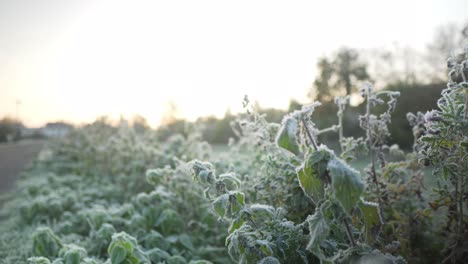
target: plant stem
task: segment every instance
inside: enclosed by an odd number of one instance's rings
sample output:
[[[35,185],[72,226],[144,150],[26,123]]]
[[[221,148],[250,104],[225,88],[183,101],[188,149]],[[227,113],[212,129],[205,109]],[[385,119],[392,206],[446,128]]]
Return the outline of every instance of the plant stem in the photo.
[[[378,198],[379,204],[383,204],[382,203],[380,192],[380,186],[378,180],[377,181],[376,168],[375,162],[374,147],[372,141],[372,134],[370,126],[371,103],[371,98],[370,100],[371,95],[369,90],[367,90],[367,96],[366,115],[367,127],[366,131],[367,141],[368,139],[369,152],[371,159],[371,175],[375,185],[376,185],[376,190]]]
[[[468,88],[464,88],[464,119],[468,119]]]
[[[338,116],[339,132],[338,130],[339,138],[339,143],[341,152],[343,152],[343,145],[342,141],[343,137],[343,111],[339,112],[338,111]]]
[[[463,206],[464,188],[464,176],[461,176],[464,174],[460,174],[459,176],[458,174],[459,195],[458,199],[459,205],[459,214],[460,214],[458,219],[459,223],[459,227],[458,234],[461,236],[459,237],[463,237],[464,230],[463,229],[463,221],[464,217],[463,212]]]
[[[257,225],[251,217],[249,214],[248,219],[252,224],[256,230],[260,233],[261,236],[264,236],[263,232],[259,229]]]
[[[346,218],[344,218],[343,221],[345,225],[347,234],[350,241],[353,247],[357,246],[356,245],[356,244],[351,231],[350,228],[349,224]]]
[[[304,118],[302,117],[301,116],[301,120],[303,124],[303,125],[308,136],[310,141],[311,141],[313,146],[315,150],[318,150],[318,147],[316,142],[312,135],[311,131],[310,131]]]
[[[333,125],[333,126],[323,129],[317,132],[317,136],[318,135],[325,133],[332,132],[336,132],[337,128],[339,128],[339,125]]]

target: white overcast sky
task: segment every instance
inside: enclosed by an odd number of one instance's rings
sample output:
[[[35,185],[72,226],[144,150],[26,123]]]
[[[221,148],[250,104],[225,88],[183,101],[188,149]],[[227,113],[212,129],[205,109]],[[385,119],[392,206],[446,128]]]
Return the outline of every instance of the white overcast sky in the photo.
[[[76,123],[89,122],[102,114],[113,117],[143,114],[154,126],[159,121],[168,102],[176,102],[182,115],[190,119],[206,115],[222,115],[228,107],[236,111],[241,110],[241,102],[244,94],[266,106],[286,108],[291,97],[304,101],[315,76],[316,58],[344,46],[362,49],[388,46],[394,44],[421,49],[431,40],[436,27],[448,23],[461,23],[468,20],[468,2],[463,0],[417,1],[406,0],[380,1],[373,0],[363,1],[158,1],[78,1],[0,0],[0,116],[15,116],[15,100],[21,99],[20,117],[28,125],[41,125],[48,121],[65,120]]]

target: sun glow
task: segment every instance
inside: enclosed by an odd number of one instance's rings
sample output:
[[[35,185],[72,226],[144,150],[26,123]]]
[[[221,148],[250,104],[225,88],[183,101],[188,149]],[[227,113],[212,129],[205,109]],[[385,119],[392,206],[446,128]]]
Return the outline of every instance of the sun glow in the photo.
[[[153,127],[158,124],[168,103],[175,102],[182,116],[191,120],[208,115],[222,116],[229,107],[233,112],[242,111],[242,98],[247,93],[252,100],[258,100],[262,106],[286,108],[290,98],[296,98],[305,103],[315,75],[316,58],[344,45],[362,48],[380,46],[397,39],[402,39],[415,45],[423,45],[424,40],[431,37],[432,28],[422,26],[435,17],[434,10],[419,15],[419,21],[414,21],[412,10],[418,8],[420,3],[406,2],[402,10],[402,3],[380,6],[371,1],[322,3],[319,7],[311,1],[285,3],[273,1],[237,1],[232,3],[217,1],[125,1],[90,1],[80,3],[81,7],[60,17],[32,10],[33,18],[25,15],[23,29],[16,29],[29,37],[28,42],[19,38],[14,43],[22,43],[14,52],[0,50],[0,113],[13,115],[15,100],[22,99],[21,117],[27,124],[38,125],[50,120],[64,119],[77,123],[93,121],[97,116],[106,115],[115,118],[140,114],[147,118]],[[388,16],[392,13],[399,12],[398,24]],[[8,27],[0,27],[12,38],[16,37]],[[360,5],[370,7],[374,12],[362,11]],[[39,21],[46,25],[29,26]]]

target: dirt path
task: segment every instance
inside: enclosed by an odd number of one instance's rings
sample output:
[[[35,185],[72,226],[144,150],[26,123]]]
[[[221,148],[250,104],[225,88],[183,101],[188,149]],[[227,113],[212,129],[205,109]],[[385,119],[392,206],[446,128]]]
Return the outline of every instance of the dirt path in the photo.
[[[0,194],[12,189],[19,174],[36,156],[43,146],[45,141],[25,141],[12,144],[0,145]]]

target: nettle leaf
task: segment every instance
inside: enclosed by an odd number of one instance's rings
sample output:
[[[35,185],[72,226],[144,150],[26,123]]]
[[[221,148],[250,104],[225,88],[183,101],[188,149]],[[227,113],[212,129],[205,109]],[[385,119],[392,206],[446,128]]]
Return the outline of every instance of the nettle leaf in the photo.
[[[239,217],[237,218],[232,221],[231,221],[230,225],[228,229],[228,233],[230,234],[241,227],[243,225],[244,221],[245,220],[241,217]]]
[[[86,259],[87,254],[86,250],[82,247],[78,246],[74,244],[70,244],[66,245],[60,250],[59,255],[63,260],[65,264],[80,264],[85,257]]]
[[[364,188],[364,184],[361,179],[359,172],[349,166],[341,160],[337,158],[331,159],[328,164],[328,168],[330,172],[333,190],[336,198],[343,208],[344,208],[345,212],[349,214],[359,200],[361,194]]]
[[[241,182],[236,176],[235,173],[226,173],[219,175],[218,179],[224,182],[225,183],[229,183],[229,182],[233,183],[236,187],[236,188],[240,188]]]
[[[232,214],[235,214],[241,211],[245,204],[245,197],[244,193],[238,192],[230,192],[229,196],[230,208]]]
[[[176,255],[174,256],[172,256],[167,259],[167,264],[187,264],[187,261],[182,256]]]
[[[222,195],[218,197],[214,200],[212,204],[215,211],[221,218],[224,218],[228,210],[230,202],[229,201],[229,194],[222,194]]]
[[[188,263],[191,264],[213,264],[212,262],[205,260],[192,260]]]
[[[317,205],[321,199],[322,200],[324,196],[324,190],[326,182],[326,175],[327,165],[330,158],[332,154],[327,150],[322,148],[317,151],[315,151],[308,153],[304,164],[297,169],[297,174],[300,186],[306,195]]]
[[[118,264],[122,263],[125,259],[127,255],[127,252],[125,248],[121,245],[116,245],[112,250],[110,255],[112,264]]]
[[[148,251],[147,252],[148,256],[152,263],[161,263],[163,262],[170,257],[170,254],[163,250],[159,248],[153,248]]]
[[[297,155],[299,152],[299,145],[297,139],[298,124],[297,120],[293,118],[290,116],[285,116],[282,122],[282,126],[278,132],[276,139],[276,142],[278,146],[291,152]]]
[[[190,236],[186,234],[183,234],[178,237],[178,241],[185,247],[188,249],[193,251],[194,249],[194,247]]]
[[[318,256],[322,255],[320,247],[322,243],[327,237],[329,233],[330,229],[329,225],[328,220],[322,211],[322,207],[313,214],[315,215],[309,216],[306,220],[309,226],[310,238],[309,242],[307,245],[307,249],[313,253]]]
[[[33,264],[51,264],[50,260],[44,257],[31,257],[27,259],[28,263]]]
[[[297,169],[297,174],[300,186],[307,197],[309,197],[316,205],[323,197],[324,191],[322,183],[318,177],[318,173],[313,168],[301,166]]]
[[[264,258],[259,262],[257,263],[260,264],[280,264],[279,260],[273,257],[269,256],[269,257]]]
[[[365,200],[361,200],[358,205],[362,213],[362,217],[364,222],[365,228],[365,238],[367,243],[371,243],[374,242],[380,230],[383,223],[380,213],[378,204],[364,201]]]
[[[274,207],[268,205],[260,204],[253,204],[248,208],[247,212],[249,212],[251,217],[255,219],[271,219],[273,218],[275,214],[275,210]]]
[[[388,264],[407,263],[400,258],[396,258],[392,256],[386,255],[384,255],[380,253],[368,253],[370,254],[356,255],[352,256],[348,259],[346,263],[355,264]]]
[[[158,186],[160,183],[164,178],[164,177],[172,175],[173,171],[172,170],[168,165],[167,167],[161,168],[151,169],[146,171],[146,179],[148,183],[153,185],[154,186]]]
[[[112,264],[129,263],[147,263],[148,261],[147,256],[139,246],[136,239],[130,235],[124,232],[120,232],[113,235],[112,237],[112,241],[108,248],[108,254],[110,255]]]
[[[274,244],[267,240],[260,240],[260,239],[255,241],[255,244],[257,244],[264,254],[268,255],[272,255],[273,254],[273,250]]]
[[[185,224],[178,212],[174,210],[169,208],[162,211],[155,225],[160,227],[162,232],[164,235],[178,233],[185,229]]]
[[[36,229],[33,235],[33,254],[37,256],[50,257],[56,257],[63,245],[60,240],[53,232],[50,228],[46,227],[40,227]]]

